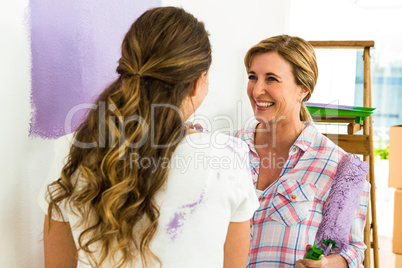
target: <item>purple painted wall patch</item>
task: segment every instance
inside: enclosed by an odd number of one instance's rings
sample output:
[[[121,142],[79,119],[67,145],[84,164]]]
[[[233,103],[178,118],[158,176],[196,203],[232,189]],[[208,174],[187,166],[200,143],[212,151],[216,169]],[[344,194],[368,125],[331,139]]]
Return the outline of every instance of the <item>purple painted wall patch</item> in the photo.
[[[30,136],[36,136],[53,139],[67,134],[65,124],[73,131],[78,127],[89,106],[104,88],[117,77],[115,71],[120,55],[120,46],[125,34],[135,19],[147,9],[161,5],[161,0],[122,0],[118,1],[90,0],[85,1],[75,0],[30,0],[30,26],[32,65],[31,73],[32,77],[31,99],[32,113],[30,128]],[[82,107],[66,122],[67,115],[71,115],[71,109]]]

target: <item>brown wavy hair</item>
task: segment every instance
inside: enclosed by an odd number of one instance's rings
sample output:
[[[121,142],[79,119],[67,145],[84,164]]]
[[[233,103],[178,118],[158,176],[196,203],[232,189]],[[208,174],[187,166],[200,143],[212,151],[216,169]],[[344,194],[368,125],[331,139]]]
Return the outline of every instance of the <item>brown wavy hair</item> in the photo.
[[[313,121],[311,116],[306,107],[304,102],[309,100],[314,90],[318,77],[318,69],[316,57],[314,49],[310,43],[299,37],[284,35],[280,35],[268,38],[261,41],[250,49],[246,54],[244,61],[247,73],[251,65],[254,55],[272,52],[276,52],[285,60],[291,64],[296,84],[304,87],[309,93],[302,101],[300,111],[300,121]]]
[[[86,119],[75,132],[75,139],[80,146],[72,144],[67,163],[62,170],[60,179],[48,186],[49,205],[48,216],[55,212],[60,213],[60,206],[66,202],[80,218],[79,226],[83,226],[84,230],[79,237],[78,251],[84,251],[92,266],[99,267],[107,260],[113,259],[116,267],[122,267],[132,264],[139,255],[144,266],[148,266],[154,261],[161,263],[155,253],[151,251],[150,244],[158,228],[159,209],[154,197],[167,180],[168,168],[159,166],[156,170],[151,166],[130,165],[132,155],[138,156],[137,163],[144,159],[170,159],[185,132],[183,115],[178,110],[186,98],[190,96],[195,82],[211,66],[211,48],[208,35],[202,22],[180,8],[172,7],[159,7],[147,11],[134,22],[124,38],[121,49],[122,53],[117,69],[119,76],[98,98],[94,109],[90,110]],[[144,226],[133,233],[133,227]],[[98,252],[91,251],[95,247],[99,248]]]

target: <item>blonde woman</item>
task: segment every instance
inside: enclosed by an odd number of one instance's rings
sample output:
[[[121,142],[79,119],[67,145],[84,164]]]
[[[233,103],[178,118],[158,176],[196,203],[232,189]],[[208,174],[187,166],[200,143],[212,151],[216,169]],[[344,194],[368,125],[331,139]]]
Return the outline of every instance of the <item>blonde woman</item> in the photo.
[[[250,162],[254,185],[261,205],[252,218],[253,227],[250,254],[247,267],[361,267],[366,247],[363,241],[363,229],[365,224],[369,190],[367,181],[360,198],[360,205],[356,211],[351,211],[355,216],[350,234],[350,242],[349,249],[341,254],[322,257],[320,261],[303,260],[306,246],[313,244],[318,227],[322,219],[322,214],[339,161],[345,152],[316,130],[304,103],[312,96],[317,81],[318,71],[314,50],[310,44],[301,38],[284,35],[280,35],[263,40],[251,48],[245,56],[245,65],[249,77],[247,92],[256,120],[246,129],[239,130],[236,135],[248,144],[250,152]]]
[[[227,146],[221,149],[210,146],[211,135],[185,128],[185,121],[203,101],[208,91],[208,72],[211,62],[211,46],[204,25],[190,14],[179,8],[163,7],[148,10],[136,20],[126,35],[122,44],[122,53],[117,70],[119,77],[99,96],[96,105],[75,134],[76,144],[71,147],[68,160],[61,173],[61,178],[49,185],[39,201],[46,214],[44,232],[45,267],[101,267],[242,267],[246,266],[249,243],[250,219],[259,203],[254,194],[249,170],[234,165],[239,158],[248,157],[248,149],[246,145],[235,146],[236,140],[219,135],[216,138],[227,142]],[[209,165],[207,161],[213,158],[215,165]],[[191,136],[191,142],[185,138]]]

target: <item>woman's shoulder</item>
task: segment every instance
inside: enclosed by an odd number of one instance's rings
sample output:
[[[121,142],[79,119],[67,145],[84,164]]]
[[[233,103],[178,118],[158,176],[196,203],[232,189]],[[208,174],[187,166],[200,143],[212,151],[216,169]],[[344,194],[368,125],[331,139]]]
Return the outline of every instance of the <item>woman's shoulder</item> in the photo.
[[[318,161],[324,161],[330,165],[337,166],[340,160],[346,152],[329,138],[318,131],[314,126],[315,125],[310,125],[308,131],[308,139],[310,140],[310,144],[306,151],[311,156],[317,158]]]
[[[233,151],[238,153],[242,155],[247,153],[249,152],[249,148],[245,141],[238,137],[224,134],[223,133],[219,133],[219,139],[222,139],[220,140],[225,141],[225,149],[229,151]]]
[[[233,153],[233,152],[237,153],[241,155],[245,154],[249,152],[248,145],[240,138],[232,135],[228,135],[224,133],[216,133],[211,135],[211,145],[216,149],[220,149],[227,153]]]
[[[246,143],[239,138],[224,133],[216,132],[211,133],[197,133],[188,135],[182,143],[180,147],[183,150],[191,150],[192,152],[207,151],[211,154],[232,154],[233,152],[241,154],[248,152],[248,147]]]

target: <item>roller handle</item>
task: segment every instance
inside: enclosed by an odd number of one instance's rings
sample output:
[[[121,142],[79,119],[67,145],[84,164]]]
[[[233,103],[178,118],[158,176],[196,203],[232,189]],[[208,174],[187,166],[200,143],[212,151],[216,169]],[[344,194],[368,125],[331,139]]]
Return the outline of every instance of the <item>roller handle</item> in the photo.
[[[323,256],[324,252],[324,251],[317,247],[315,243],[315,241],[312,248],[307,253],[304,258],[306,259],[319,260],[320,260],[322,254]]]

